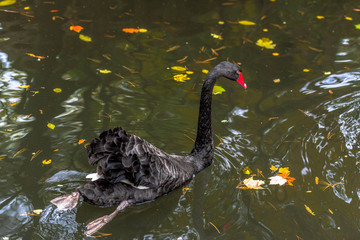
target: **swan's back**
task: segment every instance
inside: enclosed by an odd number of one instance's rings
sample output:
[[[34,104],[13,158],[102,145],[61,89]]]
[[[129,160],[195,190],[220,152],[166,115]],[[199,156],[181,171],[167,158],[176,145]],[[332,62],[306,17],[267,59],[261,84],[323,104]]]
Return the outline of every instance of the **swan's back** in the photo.
[[[117,203],[125,199],[132,199],[136,202],[148,201],[171,191],[183,184],[192,178],[193,174],[198,170],[194,158],[189,156],[178,156],[168,154],[139,137],[125,132],[120,126],[114,129],[106,131],[100,134],[99,139],[95,139],[88,145],[87,150],[89,157],[89,163],[92,165],[98,164],[97,172],[102,178],[94,182],[85,185],[79,189],[80,192],[88,202],[98,205],[111,205],[110,202]],[[99,200],[98,204],[93,198],[98,198],[97,195],[104,195],[108,195],[108,203],[106,204]]]

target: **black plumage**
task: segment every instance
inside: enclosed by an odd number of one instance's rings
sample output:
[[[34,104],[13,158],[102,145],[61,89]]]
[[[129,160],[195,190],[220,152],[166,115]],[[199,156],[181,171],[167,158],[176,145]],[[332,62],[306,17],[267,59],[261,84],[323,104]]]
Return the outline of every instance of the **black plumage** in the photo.
[[[203,85],[201,94],[197,136],[194,147],[189,155],[183,156],[169,154],[156,147],[139,137],[128,133],[119,127],[103,132],[87,146],[89,164],[97,166],[97,173],[101,178],[79,187],[77,192],[51,200],[55,205],[64,210],[73,208],[80,194],[86,202],[99,206],[110,206],[120,204],[112,214],[100,218],[88,224],[86,234],[91,235],[109,221],[121,210],[134,203],[141,203],[153,200],[179,187],[192,179],[195,174],[211,164],[214,150],[211,123],[211,113],[212,91],[217,79],[222,76],[239,83],[246,88],[242,75],[240,67],[236,64],[228,62],[221,62],[210,71]]]

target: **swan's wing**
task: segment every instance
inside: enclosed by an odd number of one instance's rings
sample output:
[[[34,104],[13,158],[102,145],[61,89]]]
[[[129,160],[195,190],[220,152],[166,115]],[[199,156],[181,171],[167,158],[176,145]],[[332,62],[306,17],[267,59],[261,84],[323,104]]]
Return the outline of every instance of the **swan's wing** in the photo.
[[[97,173],[101,175],[107,180],[113,183],[124,182],[136,187],[155,188],[163,187],[167,184],[177,182],[180,180],[184,167],[177,161],[171,158],[171,156],[139,137],[125,132],[122,128],[119,127],[112,130],[104,131],[99,137],[99,139],[94,139],[87,148],[89,156],[89,163],[92,165],[98,164]]]

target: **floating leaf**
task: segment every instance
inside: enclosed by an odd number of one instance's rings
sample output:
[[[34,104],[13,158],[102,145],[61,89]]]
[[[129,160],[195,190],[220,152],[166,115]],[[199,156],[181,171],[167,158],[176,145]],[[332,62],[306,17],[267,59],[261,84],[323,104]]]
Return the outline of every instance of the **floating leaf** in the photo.
[[[254,180],[253,177],[251,177],[244,180],[240,183],[239,184],[236,188],[243,189],[264,189],[264,188],[260,186],[266,183],[265,182],[261,180]]]
[[[60,88],[55,88],[52,90],[56,93],[61,93],[62,91],[62,89]]]
[[[303,69],[303,72],[310,72],[310,69]]]
[[[172,66],[171,69],[177,71],[186,71],[187,69],[185,67],[179,66]]]
[[[350,21],[354,20],[350,17],[345,16],[345,19],[349,21]]]
[[[85,142],[85,139],[80,139],[78,142],[79,145]]]
[[[174,77],[173,77],[175,81],[180,82],[185,82],[185,81],[190,79],[191,78],[187,77],[187,74],[176,74],[178,75],[174,75]]]
[[[40,215],[41,214],[43,210],[41,209],[36,209],[32,211],[34,212],[32,213],[38,214],[36,215]]]
[[[87,42],[91,42],[92,40],[93,39],[89,36],[85,36],[87,35],[80,34],[79,36],[80,40]]]
[[[286,184],[287,182],[287,180],[280,176],[272,176],[274,177],[269,177],[270,181],[269,185],[270,184],[271,185],[279,185],[281,186]]]
[[[112,72],[111,70],[105,69],[97,69],[100,73],[104,74],[108,74]]]
[[[221,120],[221,123],[225,123],[229,121],[227,120]]]
[[[19,103],[18,102],[14,102],[9,105],[11,106],[15,106]]]
[[[216,39],[222,40],[223,39],[222,36],[214,33],[211,33],[211,36]]]
[[[331,94],[333,94],[333,91],[331,90],[327,91]]]
[[[0,1],[0,7],[2,7],[12,5],[16,3],[16,0],[2,0],[4,1]]]
[[[316,16],[316,18],[322,20],[320,19],[325,19],[325,17],[323,16]]]
[[[252,169],[251,171],[250,167],[246,166],[243,170],[243,173],[249,175],[252,173]]]
[[[317,177],[315,177],[315,184],[318,185],[319,183],[319,178]]]
[[[78,33],[80,33],[84,28],[81,26],[77,25],[75,26],[70,26],[69,29]]]
[[[42,161],[43,166],[44,165],[47,165],[51,163],[53,161],[51,159],[47,160],[46,159]]]
[[[238,24],[250,26],[251,25],[255,25],[257,24],[251,21],[246,20],[242,20],[237,22],[240,23]]]
[[[25,89],[24,88],[26,89],[30,87],[30,85],[21,85],[17,87]]]
[[[331,214],[333,214],[333,211],[330,209],[328,209]]]
[[[276,83],[280,83],[280,79],[278,78],[279,79],[274,79],[273,82]]]
[[[139,33],[144,33],[148,31],[147,29],[141,28],[123,28],[122,30],[123,32],[133,34],[133,33],[137,33],[141,32]]]
[[[192,71],[186,71],[186,74],[194,74],[194,72]]]
[[[45,57],[43,56],[38,56],[34,54],[30,53],[26,53],[27,55],[35,58],[41,59],[45,59]]]
[[[275,171],[279,170],[278,169],[277,167],[273,166],[272,167],[271,165],[270,170]]]
[[[354,25],[356,29],[359,29],[360,31],[360,24],[355,24],[357,25]]]
[[[261,46],[259,47],[263,47],[267,49],[274,49],[276,46],[277,45],[273,43],[273,41],[268,38],[264,37],[262,38],[258,40],[257,39],[256,45]]]
[[[51,123],[49,123],[48,122],[47,127],[53,130],[55,127],[55,125]]]
[[[225,22],[223,21],[218,21],[218,24],[221,25],[225,24]]]
[[[315,216],[315,214],[308,206],[304,204],[305,208],[311,215]]]
[[[202,69],[202,73],[207,74],[208,74],[209,71],[206,69]]]
[[[273,52],[272,55],[274,56],[278,56],[281,55],[277,52]]]
[[[324,75],[331,75],[331,72],[329,70],[328,72],[324,72]]]
[[[216,95],[221,94],[226,91],[223,87],[216,85],[215,85],[213,89],[213,94]]]

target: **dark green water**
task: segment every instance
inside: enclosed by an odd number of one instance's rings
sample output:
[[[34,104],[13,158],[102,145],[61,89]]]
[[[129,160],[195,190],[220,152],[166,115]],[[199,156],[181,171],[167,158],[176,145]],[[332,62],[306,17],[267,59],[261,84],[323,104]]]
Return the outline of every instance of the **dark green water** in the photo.
[[[84,145],[104,130],[120,125],[131,133],[136,134],[170,153],[185,154],[191,150],[196,132],[199,95],[204,74],[201,69],[210,69],[222,60],[241,62],[248,90],[223,79],[217,83],[227,90],[213,99],[213,132],[222,138],[222,143],[214,136],[216,148],[213,165],[198,175],[186,187],[191,189],[185,192],[180,189],[151,203],[130,207],[100,231],[113,234],[102,238],[111,239],[360,239],[360,151],[358,141],[360,137],[360,31],[353,26],[360,23],[360,4],[357,0],[349,1],[262,1],[258,0],[240,1],[56,1],[20,1],[16,4],[0,8],[0,96],[0,236],[4,239],[82,239],[86,224],[91,220],[111,212],[115,208],[97,208],[82,202],[74,211],[58,212],[49,202],[52,198],[71,192],[86,181],[85,175],[95,170],[88,164]],[[242,172],[245,166],[261,170],[266,178],[275,175],[270,169],[272,165],[279,167],[289,167],[295,186],[265,186],[266,190],[242,190],[235,188],[241,180],[250,177]],[[185,66],[191,71],[190,80],[183,83],[173,81],[173,75],[181,73],[168,69],[172,66]],[[277,46],[273,49],[263,49],[254,43],[263,36],[271,39]],[[80,33],[93,39],[90,43],[79,40],[79,34],[68,29],[72,25],[80,25],[85,29]],[[147,28],[145,33],[123,33],[122,28]],[[253,27],[238,24],[239,19],[257,23]],[[25,215],[35,209],[44,209],[40,216]],[[315,183],[315,177],[334,186]],[[48,122],[56,125],[53,131],[47,127]],[[25,53],[46,57],[40,60]],[[313,211],[314,216],[305,209],[305,204]],[[101,73],[99,69],[111,70],[108,74]],[[53,88],[61,88],[61,93],[54,93]],[[211,34],[221,35],[222,39],[214,38]],[[42,162],[50,159],[51,163],[45,166]],[[28,89],[18,88],[22,85],[30,85]],[[85,143],[78,144],[79,139],[86,139]]]

